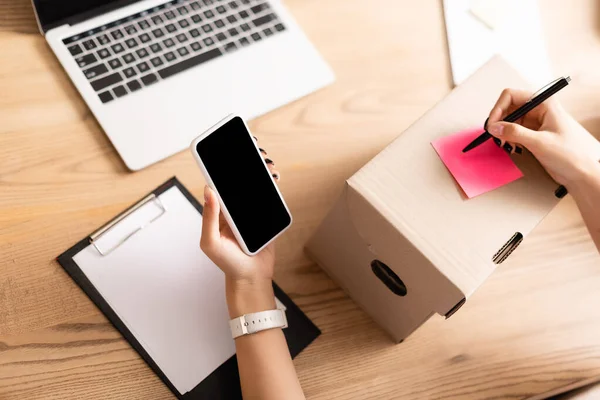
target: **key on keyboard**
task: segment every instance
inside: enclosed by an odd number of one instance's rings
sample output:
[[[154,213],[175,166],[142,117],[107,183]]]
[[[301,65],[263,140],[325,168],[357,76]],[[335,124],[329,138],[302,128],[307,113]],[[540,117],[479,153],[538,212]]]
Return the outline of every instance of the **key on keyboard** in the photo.
[[[92,64],[96,62],[97,60],[96,56],[92,53],[91,53],[80,57],[76,59],[78,65],[82,68]]]
[[[127,94],[127,92],[125,88],[121,85],[116,87],[113,89],[114,94],[118,97],[122,97]]]
[[[92,79],[101,75],[107,72],[108,72],[108,70],[104,64],[101,64],[94,67],[88,69],[84,71],[84,74],[88,79]]]
[[[121,61],[119,59],[115,58],[116,59],[113,59],[108,62],[111,68],[113,69],[117,69],[121,67],[122,65]]]
[[[115,73],[91,82],[91,84],[94,89],[94,90],[99,91],[123,80],[123,79],[119,73]]]

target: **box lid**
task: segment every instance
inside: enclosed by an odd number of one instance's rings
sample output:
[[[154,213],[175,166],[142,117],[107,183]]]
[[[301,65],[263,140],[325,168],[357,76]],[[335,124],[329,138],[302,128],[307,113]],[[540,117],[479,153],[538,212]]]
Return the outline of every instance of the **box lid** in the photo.
[[[512,157],[525,176],[503,187],[468,200],[429,143],[436,139],[465,129],[481,127],[503,88],[532,88],[503,60],[496,56],[411,126],[378,155],[348,180],[349,209],[361,235],[369,243],[375,244],[383,240],[376,224],[370,224],[361,210],[362,201],[352,201],[352,196],[361,196],[403,235],[443,274],[468,297],[488,277],[495,267],[494,257],[516,233],[527,235],[559,201],[554,194],[557,185],[528,151]]]

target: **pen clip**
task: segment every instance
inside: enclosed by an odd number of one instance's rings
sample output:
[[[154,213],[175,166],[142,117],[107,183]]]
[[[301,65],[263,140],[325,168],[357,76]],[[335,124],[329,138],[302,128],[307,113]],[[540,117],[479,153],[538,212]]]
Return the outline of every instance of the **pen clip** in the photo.
[[[562,79],[564,79],[569,83],[571,79],[569,76],[564,77],[564,76],[556,79],[547,84],[532,94],[531,97],[526,102],[530,102],[539,94]]]

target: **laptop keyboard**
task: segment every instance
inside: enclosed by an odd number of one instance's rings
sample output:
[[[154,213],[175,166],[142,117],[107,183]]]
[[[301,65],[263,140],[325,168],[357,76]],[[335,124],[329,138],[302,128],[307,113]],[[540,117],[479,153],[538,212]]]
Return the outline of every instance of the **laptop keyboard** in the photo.
[[[226,54],[251,45],[285,30],[284,26],[265,0],[174,0],[119,20],[70,37],[63,41],[102,102],[106,103],[168,78],[181,72]]]

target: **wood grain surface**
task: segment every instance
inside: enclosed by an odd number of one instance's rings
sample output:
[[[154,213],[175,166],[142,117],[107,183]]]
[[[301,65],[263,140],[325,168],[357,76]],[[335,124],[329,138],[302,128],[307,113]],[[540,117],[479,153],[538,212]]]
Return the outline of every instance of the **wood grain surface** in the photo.
[[[290,10],[335,72],[338,80],[331,86],[251,122],[250,126],[282,172],[281,187],[296,219],[293,228],[278,242],[277,282],[322,330],[324,334],[294,361],[307,397],[314,400],[371,399],[520,399],[541,397],[600,378],[600,260],[571,198],[565,198],[505,264],[501,266],[456,315],[445,321],[438,315],[402,344],[396,346],[303,252],[303,246],[338,196],[342,182],[452,89],[440,0],[286,0]],[[127,170],[40,35],[28,0],[0,0],[0,399],[173,399],[172,395],[54,260],[57,255],[174,174],[199,198],[205,181],[187,151],[134,174]],[[569,110],[591,131],[600,135],[600,6],[596,0],[540,0],[547,43],[555,74],[571,74],[574,83],[559,96]]]

